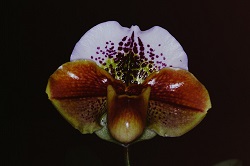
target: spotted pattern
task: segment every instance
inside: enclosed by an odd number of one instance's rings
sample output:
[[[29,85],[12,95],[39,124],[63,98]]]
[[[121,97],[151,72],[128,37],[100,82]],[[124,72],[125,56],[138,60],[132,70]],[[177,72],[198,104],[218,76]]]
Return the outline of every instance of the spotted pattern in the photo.
[[[185,108],[185,107],[172,104],[165,103],[157,101],[152,101],[152,99],[149,103],[148,114],[148,119],[151,123],[154,122],[161,123],[163,126],[171,128],[176,128],[176,127],[180,128],[186,125],[186,123],[192,122],[192,121],[194,117],[192,116],[196,113],[189,108]]]
[[[168,66],[161,59],[166,60],[163,53],[155,54],[155,50],[156,48],[152,48],[149,44],[145,44],[141,41],[140,37],[135,38],[134,32],[132,32],[131,36],[124,36],[118,44],[118,48],[114,48],[114,43],[111,41],[106,41],[104,49],[97,45],[95,55],[91,55],[91,59],[100,63],[102,68],[109,72],[115,79],[121,80],[128,85],[132,83],[137,84],[141,84],[145,79],[148,76],[153,72],[160,70],[160,69]],[[155,47],[161,47],[161,44],[159,44]]]
[[[61,100],[60,103],[60,108],[64,108],[63,109],[66,113],[69,116],[74,118],[81,124],[91,123],[95,123],[100,117],[102,114],[102,113],[106,111],[106,97],[97,97],[99,98],[93,97],[87,97],[89,98],[70,99]]]

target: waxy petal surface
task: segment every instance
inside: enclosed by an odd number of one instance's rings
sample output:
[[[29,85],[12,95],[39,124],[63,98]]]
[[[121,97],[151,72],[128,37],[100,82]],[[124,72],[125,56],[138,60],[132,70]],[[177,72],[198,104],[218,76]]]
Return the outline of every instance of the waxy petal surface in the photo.
[[[187,56],[183,49],[176,39],[166,30],[158,26],[157,26],[145,31],[141,31],[139,27],[135,25],[130,28],[123,27],[117,22],[113,21],[109,21],[97,25],[84,34],[75,47],[71,56],[71,60],[84,59],[89,59],[94,61],[101,67],[107,71],[115,78],[122,81],[127,84],[134,83],[142,83],[145,79],[148,76],[152,73],[166,67],[176,67],[188,70],[187,63]]]
[[[197,125],[203,118],[206,115],[207,111],[211,106],[209,95],[205,87],[189,72],[185,70],[179,69],[169,68],[165,68],[158,72],[151,75],[147,78],[143,84],[143,86],[151,86],[151,92],[148,111],[148,116],[149,124],[148,128],[153,130],[162,136],[179,136],[187,132]]]
[[[83,134],[95,132],[102,139],[126,146],[132,143],[152,138],[157,134],[161,136],[179,136],[187,132],[197,125],[205,116],[208,110],[211,106],[209,95],[206,89],[188,70],[188,61],[187,56],[182,47],[174,37],[166,30],[158,26],[153,27],[145,31],[141,31],[139,27],[134,25],[130,28],[122,27],[117,21],[109,21],[97,25],[86,32],[75,46],[70,58],[71,62],[66,63],[61,66],[53,73],[49,79],[46,91],[49,98],[64,118]]]
[[[69,121],[72,125],[83,133],[91,133],[101,128],[99,121],[100,116],[106,111],[106,105],[107,85],[117,83],[113,86],[119,85],[119,82],[115,81],[106,71],[100,68],[93,62],[85,60],[80,60],[66,63],[61,66],[53,73],[49,79],[46,91],[50,99],[55,106],[64,117],[65,119]],[[119,87],[116,88],[119,89]]]
[[[107,122],[110,133],[116,140],[124,144],[129,144],[142,135],[146,126],[146,121],[148,105],[148,102],[150,94],[150,89],[149,87],[143,90],[141,94],[139,96],[117,95],[113,87],[112,86],[108,86],[107,91],[108,91],[107,98]]]

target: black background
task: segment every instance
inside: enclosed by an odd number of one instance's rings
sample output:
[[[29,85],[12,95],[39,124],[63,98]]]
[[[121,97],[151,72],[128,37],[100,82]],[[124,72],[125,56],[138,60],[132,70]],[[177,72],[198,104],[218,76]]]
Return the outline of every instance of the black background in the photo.
[[[105,21],[114,20],[118,21],[122,26],[129,27],[136,24],[143,30],[147,30],[153,26],[158,25],[168,30],[182,45],[189,58],[189,69],[207,88],[210,94],[212,106],[204,120],[193,130],[178,138],[164,138],[158,136],[151,140],[138,143],[130,146],[131,164],[135,166],[163,165],[172,166],[190,165],[195,166],[210,166],[221,161],[234,158],[241,160],[244,166],[250,165],[250,111],[249,107],[250,99],[249,95],[250,87],[249,75],[250,68],[249,59],[249,25],[250,7],[247,1],[220,0],[202,1],[197,0],[183,1],[117,1],[113,2],[103,1],[82,1],[24,1],[16,2],[10,1],[6,6],[8,10],[5,14],[4,39],[7,39],[4,46],[4,56],[6,60],[1,60],[1,82],[5,83],[1,91],[3,96],[1,116],[1,137],[7,136],[7,140],[2,142],[2,150],[7,156],[1,156],[2,165],[33,165],[38,166],[63,165],[68,166],[81,165],[124,165],[123,148],[115,144],[103,141],[94,134],[82,135],[62,118],[47,98],[45,91],[48,78],[60,65],[68,61],[75,44],[85,32],[95,25]]]

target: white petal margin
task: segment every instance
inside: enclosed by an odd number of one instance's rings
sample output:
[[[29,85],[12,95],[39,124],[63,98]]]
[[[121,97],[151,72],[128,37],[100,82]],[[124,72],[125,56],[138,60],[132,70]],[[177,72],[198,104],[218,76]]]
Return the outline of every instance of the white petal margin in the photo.
[[[109,21],[98,24],[85,33],[81,38],[76,44],[70,58],[71,61],[82,59],[86,59],[93,60],[97,63],[97,65],[101,66],[100,60],[105,61],[106,57],[105,56],[106,50],[114,46],[114,50],[118,52],[124,52],[122,51],[118,51],[119,44],[125,36],[130,37],[134,31],[134,41],[139,43],[138,38],[140,38],[143,44],[144,48],[144,56],[159,66],[159,69],[166,67],[171,67],[180,68],[188,70],[188,60],[187,56],[182,47],[176,39],[166,30],[158,26],[155,26],[145,31],[141,31],[138,26],[131,26],[131,28],[123,27],[116,21]],[[155,56],[152,60],[152,53]],[[138,45],[138,51],[140,48]]]
[[[171,67],[180,68],[187,70],[188,70],[188,59],[187,55],[180,44],[168,31],[163,28],[158,26],[155,26],[145,31],[138,31],[138,35],[145,44],[149,45],[153,49],[153,53],[156,55],[160,55],[162,54],[164,56],[159,56],[159,59],[155,59],[154,61],[161,61],[167,64],[167,67]]]

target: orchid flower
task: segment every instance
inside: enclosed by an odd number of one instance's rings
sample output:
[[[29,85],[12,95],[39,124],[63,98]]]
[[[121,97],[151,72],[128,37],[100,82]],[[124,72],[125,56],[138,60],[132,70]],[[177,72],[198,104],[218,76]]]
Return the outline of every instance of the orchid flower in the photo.
[[[60,66],[50,77],[47,85],[46,92],[49,98],[60,113],[73,127],[77,129],[83,134],[94,133],[102,139],[126,146],[139,141],[151,139],[157,135],[165,137],[176,137],[184,134],[196,126],[205,116],[211,105],[209,94],[204,85],[198,81],[196,77],[188,71],[188,58],[182,47],[174,37],[166,30],[158,26],[153,27],[148,30],[142,32],[138,26],[131,26],[131,28],[122,27],[118,22],[112,21],[108,21],[97,25],[86,32],[75,46],[70,58],[70,61]]]

